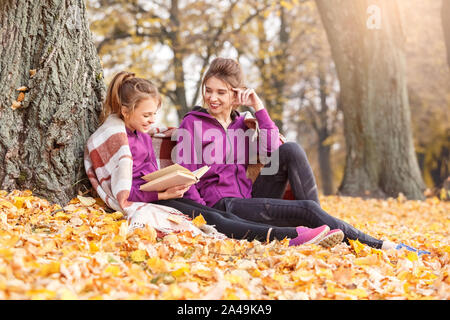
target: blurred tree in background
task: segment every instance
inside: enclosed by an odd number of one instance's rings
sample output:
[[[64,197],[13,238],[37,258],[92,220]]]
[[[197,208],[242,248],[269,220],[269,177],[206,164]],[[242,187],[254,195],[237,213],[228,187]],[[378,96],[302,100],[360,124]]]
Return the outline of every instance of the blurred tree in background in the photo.
[[[400,11],[405,33],[406,43],[405,47],[407,62],[408,91],[411,110],[412,125],[417,156],[424,180],[427,186],[441,188],[445,180],[450,174],[450,64],[447,65],[447,56],[444,32],[450,33],[449,14],[450,1],[446,0],[423,1],[419,0],[399,1]],[[448,13],[444,16],[444,7]]]
[[[397,196],[399,191],[412,198],[420,197],[424,186],[437,189],[449,183],[450,115],[450,0],[339,1],[305,0],[154,0],[65,0],[49,7],[42,1],[1,1],[0,64],[0,116],[0,184],[3,189],[30,189],[51,200],[62,202],[72,197],[86,182],[81,159],[85,140],[96,127],[105,85],[117,71],[128,70],[156,82],[165,98],[159,121],[167,125],[177,125],[182,116],[201,101],[200,83],[202,75],[213,58],[221,56],[237,59],[243,66],[248,86],[256,88],[281,132],[290,140],[295,140],[304,147],[317,178],[319,187],[324,194],[341,193]],[[359,122],[351,122],[352,114],[358,114]],[[341,57],[350,54],[353,58],[345,60]],[[349,75],[356,76],[349,83]]]
[[[97,42],[98,53],[103,58],[104,68],[113,70],[126,69],[151,78],[168,98],[176,109],[179,119],[193,107],[200,97],[200,76],[206,69],[211,59],[221,53],[232,34],[238,33],[267,6],[258,1],[181,1],[177,0],[161,1],[88,0],[87,4],[92,16],[91,30],[101,39]],[[188,98],[188,90],[191,94]]]
[[[346,164],[343,181],[338,189],[342,194],[356,196],[396,196],[401,192],[410,199],[423,199],[424,186],[415,154],[412,136],[410,110],[407,90],[405,40],[397,1],[386,0],[368,1],[357,0],[333,1],[316,0],[323,23],[327,32],[341,87],[340,98],[344,115],[344,132],[346,143]]]

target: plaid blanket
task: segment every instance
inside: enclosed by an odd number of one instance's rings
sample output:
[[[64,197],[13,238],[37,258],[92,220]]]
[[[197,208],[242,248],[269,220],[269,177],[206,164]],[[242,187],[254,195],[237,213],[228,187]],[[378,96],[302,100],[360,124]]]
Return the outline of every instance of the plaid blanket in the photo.
[[[129,225],[129,231],[149,225],[157,231],[159,236],[175,232],[190,231],[193,236],[201,234],[217,237],[223,237],[211,226],[205,225],[200,229],[194,226],[190,218],[174,208],[151,203],[133,202],[128,201],[132,183],[132,168],[133,162],[124,123],[117,115],[110,115],[106,120],[89,138],[85,150],[84,159],[85,169],[89,180],[101,199],[113,210],[120,211],[127,217]],[[161,148],[161,143],[156,144],[159,155]],[[168,163],[163,161],[164,165]]]

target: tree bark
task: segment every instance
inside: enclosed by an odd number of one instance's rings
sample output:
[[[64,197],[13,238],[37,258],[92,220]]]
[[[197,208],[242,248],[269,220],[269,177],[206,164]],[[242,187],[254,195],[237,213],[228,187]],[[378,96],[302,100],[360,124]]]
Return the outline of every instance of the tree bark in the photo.
[[[442,0],[441,18],[443,29],[444,35],[447,51],[447,60],[449,68],[450,68],[450,1],[448,0]]]
[[[326,195],[331,195],[333,192],[333,174],[331,164],[331,145],[325,141],[333,135],[333,126],[329,124],[331,122],[329,118],[329,108],[327,102],[327,94],[328,90],[326,80],[326,75],[323,69],[325,64],[322,62],[319,68],[318,76],[319,82],[320,103],[321,107],[318,113],[318,117],[320,120],[318,124],[314,126],[318,136],[318,152],[319,166],[321,178],[323,194]]]
[[[101,65],[92,41],[85,13],[85,6],[82,0],[5,0],[0,3],[0,44],[0,189],[10,190],[17,189],[30,189],[37,195],[61,204],[66,203],[84,187],[89,186],[83,163],[83,152],[86,141],[90,135],[98,126],[98,118],[105,90],[102,75]],[[23,101],[18,105],[21,96],[16,89],[23,86],[27,87]],[[15,100],[18,109],[11,108]]]
[[[179,119],[182,119],[185,114],[190,111],[187,103],[185,85],[185,74],[183,64],[183,60],[184,56],[182,52],[183,48],[181,41],[181,33],[182,31],[180,27],[180,12],[178,4],[178,0],[171,0],[170,14],[171,28],[172,29],[169,33],[169,39],[171,40],[173,53],[173,58],[172,60],[174,68],[174,75],[176,88],[175,89],[176,102],[175,106],[178,114]]]
[[[330,44],[332,53],[336,66],[341,89],[340,97],[344,116],[344,132],[346,140],[346,165],[343,180],[338,192],[345,195],[382,197],[387,196],[397,196],[400,192],[410,199],[424,199],[423,192],[425,188],[415,156],[411,130],[410,113],[407,90],[406,69],[404,50],[404,38],[397,3],[393,0],[334,0],[332,6],[328,0],[316,0],[318,7]],[[369,7],[379,10],[368,11]]]
[[[329,135],[329,134],[325,132],[319,135],[318,146],[318,155],[320,172],[322,187],[322,191],[324,195],[329,195],[333,194],[333,174],[331,164],[331,146],[327,144],[324,144],[324,142]]]

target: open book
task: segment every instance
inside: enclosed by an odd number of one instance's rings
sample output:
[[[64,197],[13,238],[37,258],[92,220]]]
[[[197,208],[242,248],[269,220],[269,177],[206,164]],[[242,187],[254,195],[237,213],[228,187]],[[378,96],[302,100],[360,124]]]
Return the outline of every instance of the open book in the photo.
[[[209,170],[210,166],[204,166],[192,172],[186,168],[178,164],[174,164],[167,167],[156,171],[141,177],[148,182],[140,186],[140,190],[147,191],[164,191],[169,188],[179,185],[194,184]]]

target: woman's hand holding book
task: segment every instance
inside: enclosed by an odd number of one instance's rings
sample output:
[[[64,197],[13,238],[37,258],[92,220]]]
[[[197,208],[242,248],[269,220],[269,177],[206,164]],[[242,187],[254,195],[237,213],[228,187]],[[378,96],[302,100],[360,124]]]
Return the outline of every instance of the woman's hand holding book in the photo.
[[[158,192],[158,200],[166,200],[173,199],[182,198],[185,192],[189,189],[191,185],[189,184],[187,185],[180,185],[169,188],[163,192]]]

